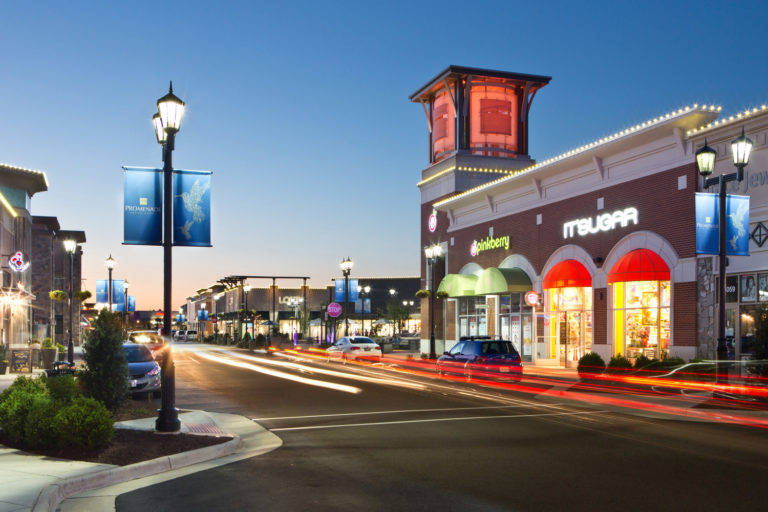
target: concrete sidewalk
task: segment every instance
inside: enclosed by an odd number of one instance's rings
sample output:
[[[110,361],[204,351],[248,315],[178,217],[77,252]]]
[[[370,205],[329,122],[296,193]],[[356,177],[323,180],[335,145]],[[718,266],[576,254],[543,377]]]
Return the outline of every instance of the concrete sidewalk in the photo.
[[[30,454],[0,445],[0,508],[0,512],[31,511],[55,511],[66,498],[93,490],[164,473],[170,474],[183,468],[189,473],[211,467],[206,462],[236,456],[242,458],[265,453],[283,445],[280,439],[249,419],[242,416],[201,411],[190,411],[178,415],[182,425],[181,432],[194,433],[208,433],[233,436],[233,439],[224,443],[125,466],[119,466],[64,460]],[[69,500],[62,510],[105,510],[104,495],[97,494]],[[155,417],[116,423],[116,427],[146,430],[154,430]],[[114,504],[114,494],[111,498]]]

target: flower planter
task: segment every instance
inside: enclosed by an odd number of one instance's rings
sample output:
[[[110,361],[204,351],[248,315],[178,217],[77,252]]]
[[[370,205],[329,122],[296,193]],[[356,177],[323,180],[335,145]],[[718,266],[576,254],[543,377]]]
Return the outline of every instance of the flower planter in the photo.
[[[53,363],[56,359],[58,353],[58,349],[54,348],[41,348],[42,364],[43,369],[53,369]]]

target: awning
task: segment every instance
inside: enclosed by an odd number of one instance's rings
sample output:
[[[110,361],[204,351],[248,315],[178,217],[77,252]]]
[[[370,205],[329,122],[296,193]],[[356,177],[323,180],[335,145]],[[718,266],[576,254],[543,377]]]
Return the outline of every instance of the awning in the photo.
[[[449,297],[470,296],[475,295],[475,287],[478,280],[478,277],[472,274],[447,274],[442,280],[438,288],[437,292],[447,292]]]
[[[628,253],[619,260],[612,268],[607,278],[607,283],[639,281],[666,281],[670,280],[670,272],[669,268],[662,258],[656,253],[647,249],[637,249]]]
[[[588,270],[579,262],[575,260],[566,260],[554,266],[548,273],[543,282],[543,289],[555,288],[576,287],[591,287],[592,283],[591,276]]]
[[[532,284],[526,273],[522,269],[516,268],[499,268],[491,267],[482,271],[475,286],[475,294],[479,295],[496,294],[510,292],[526,292],[532,289]]]

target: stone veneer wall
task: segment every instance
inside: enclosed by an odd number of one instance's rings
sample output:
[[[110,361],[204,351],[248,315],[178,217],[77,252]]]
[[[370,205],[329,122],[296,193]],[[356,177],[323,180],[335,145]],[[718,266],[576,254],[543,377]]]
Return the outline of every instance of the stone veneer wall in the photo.
[[[713,258],[709,257],[697,258],[697,293],[698,299],[697,304],[698,330],[698,352],[697,357],[708,358],[715,358],[716,349],[715,328],[716,324],[715,313],[715,300],[713,270]]]

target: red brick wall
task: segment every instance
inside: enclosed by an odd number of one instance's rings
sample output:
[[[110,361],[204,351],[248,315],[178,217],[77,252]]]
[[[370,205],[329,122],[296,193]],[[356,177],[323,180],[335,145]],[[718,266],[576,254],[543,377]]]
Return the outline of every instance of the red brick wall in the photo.
[[[607,306],[607,291],[604,287],[599,289],[593,289],[593,320],[592,324],[593,328],[593,344],[607,344],[608,340],[607,331],[608,327]]]
[[[672,308],[673,322],[673,344],[676,346],[686,346],[693,347],[697,346],[697,282],[673,283],[673,301],[674,307]]]

